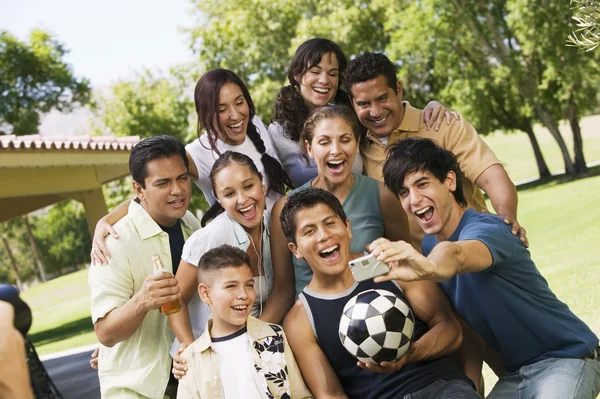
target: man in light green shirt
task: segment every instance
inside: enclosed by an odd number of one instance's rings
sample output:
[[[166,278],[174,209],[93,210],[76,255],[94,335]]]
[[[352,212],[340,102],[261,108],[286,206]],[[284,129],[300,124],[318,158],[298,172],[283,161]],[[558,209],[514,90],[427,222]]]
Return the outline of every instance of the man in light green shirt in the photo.
[[[178,299],[179,288],[173,274],[176,260],[180,257],[181,251],[173,257],[171,251],[176,252],[180,242],[201,226],[193,215],[187,211],[191,194],[191,182],[188,169],[188,162],[183,145],[169,136],[156,136],[140,142],[131,152],[129,165],[137,200],[130,203],[128,214],[115,224],[114,229],[120,238],[107,237],[105,247],[111,255],[107,265],[95,264],[90,267],[89,284],[91,291],[91,311],[94,328],[101,346],[99,353],[98,366],[102,397],[135,398],[163,398],[169,378],[171,363],[169,352],[174,336],[168,324],[167,317],[160,313],[160,306]],[[155,254],[161,256],[166,272],[154,273],[151,256]]]

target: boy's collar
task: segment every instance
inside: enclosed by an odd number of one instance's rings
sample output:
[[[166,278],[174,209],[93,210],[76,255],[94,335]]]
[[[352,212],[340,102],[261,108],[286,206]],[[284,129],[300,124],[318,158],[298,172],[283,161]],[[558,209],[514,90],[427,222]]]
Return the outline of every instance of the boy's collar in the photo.
[[[277,335],[269,323],[263,322],[251,316],[249,316],[246,323],[247,331],[251,341],[255,341],[269,336],[273,336]],[[193,345],[194,347],[193,352],[204,352],[212,347],[212,343],[209,331],[212,328],[213,320],[209,320],[206,328],[202,336],[195,341]]]

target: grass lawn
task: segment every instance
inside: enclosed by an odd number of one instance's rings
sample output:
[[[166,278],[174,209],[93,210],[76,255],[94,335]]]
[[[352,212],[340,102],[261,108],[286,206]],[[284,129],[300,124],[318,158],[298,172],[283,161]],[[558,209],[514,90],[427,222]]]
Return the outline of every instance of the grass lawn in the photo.
[[[90,344],[96,342],[90,315],[90,305],[89,290],[87,284],[87,270],[81,270],[55,279],[27,290],[22,296],[32,309],[33,313],[33,323],[29,334],[39,354],[46,354]]]
[[[522,132],[517,132],[510,134],[504,134],[500,132],[482,137],[494,151],[503,164],[511,178],[515,182],[539,177],[538,171],[530,142],[526,134]],[[585,157],[587,162],[600,160],[600,115],[582,118],[581,125]],[[552,174],[564,170],[564,163],[558,145],[547,130],[539,125],[535,125],[534,130],[546,162]],[[570,128],[563,122],[560,126],[568,148],[572,155],[572,134]]]

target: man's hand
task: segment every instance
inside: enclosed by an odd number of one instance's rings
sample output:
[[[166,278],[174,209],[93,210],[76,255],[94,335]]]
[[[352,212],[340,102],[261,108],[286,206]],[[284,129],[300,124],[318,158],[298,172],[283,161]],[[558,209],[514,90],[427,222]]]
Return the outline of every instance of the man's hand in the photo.
[[[528,249],[529,244],[525,228],[521,226],[517,220],[515,215],[510,214],[506,212],[496,214],[501,217],[502,217],[505,224],[511,226],[511,231],[513,235],[518,235],[521,242],[523,242]],[[491,213],[487,209],[483,209],[479,212],[484,213]]]
[[[150,275],[146,278],[142,287],[137,294],[141,305],[147,310],[158,309],[161,305],[172,302],[179,299],[179,288],[176,280],[172,273],[165,272],[160,273],[155,273]]]
[[[426,106],[423,111],[423,118],[428,130],[433,126],[435,131],[439,131],[439,130],[444,119],[445,118],[447,126],[451,123],[453,119],[460,120],[459,114],[452,110],[446,107],[442,104],[436,101],[431,101]]]
[[[437,269],[437,265],[414,249],[411,244],[403,241],[392,242],[384,238],[379,238],[371,243],[368,247],[369,251],[380,261],[389,265],[391,270],[387,274],[375,277],[374,281],[379,282],[391,280],[398,280],[407,282],[423,280],[429,280],[435,273]]]
[[[382,373],[392,373],[398,371],[405,365],[413,360],[413,356],[416,350],[416,342],[412,342],[409,347],[408,351],[400,358],[394,361],[390,362],[385,361],[378,364],[370,363],[363,363],[359,361],[357,364],[360,367],[366,370]]]
[[[184,376],[185,376],[188,369],[186,364],[186,360],[181,356],[182,352],[189,346],[189,343],[181,343],[180,348],[176,352],[173,357],[173,364],[172,373],[176,379],[180,380]]]
[[[526,234],[525,228],[520,225],[514,216],[506,215],[500,215],[503,219],[505,224],[511,226],[511,231],[513,235],[518,235],[520,239],[525,245],[528,249],[529,243]]]
[[[98,363],[99,345],[94,351],[91,356],[90,365],[91,368],[98,370]]]
[[[104,238],[109,235],[118,240],[119,236],[116,232],[111,225],[103,218],[98,221],[95,229],[93,238],[92,243],[92,249],[90,255],[92,264],[108,264],[108,259],[110,258],[110,254],[105,247],[104,242]]]

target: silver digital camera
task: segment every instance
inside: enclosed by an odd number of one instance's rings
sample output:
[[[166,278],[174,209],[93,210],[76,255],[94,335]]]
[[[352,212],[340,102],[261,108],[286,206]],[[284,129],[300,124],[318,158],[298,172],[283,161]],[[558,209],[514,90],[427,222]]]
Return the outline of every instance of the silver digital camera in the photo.
[[[388,265],[382,262],[378,261],[374,255],[369,254],[353,260],[349,261],[349,266],[355,281],[359,282],[381,275],[388,273],[390,269]]]

